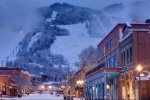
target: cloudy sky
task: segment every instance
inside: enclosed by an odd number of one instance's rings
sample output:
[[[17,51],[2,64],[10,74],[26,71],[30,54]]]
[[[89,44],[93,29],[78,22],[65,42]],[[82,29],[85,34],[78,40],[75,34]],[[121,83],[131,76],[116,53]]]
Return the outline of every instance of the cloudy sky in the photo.
[[[42,6],[48,6],[56,2],[60,2],[60,3],[64,2],[75,5],[79,6],[92,8],[95,9],[100,10],[104,7],[111,4],[123,2],[124,4],[127,3],[135,1],[138,1],[136,0],[0,0],[0,30],[7,28],[7,31],[10,28],[17,29],[22,28],[26,30],[30,29],[32,26],[36,25],[38,21],[40,16],[34,12],[35,9]],[[139,0],[142,1],[146,1],[144,0]]]

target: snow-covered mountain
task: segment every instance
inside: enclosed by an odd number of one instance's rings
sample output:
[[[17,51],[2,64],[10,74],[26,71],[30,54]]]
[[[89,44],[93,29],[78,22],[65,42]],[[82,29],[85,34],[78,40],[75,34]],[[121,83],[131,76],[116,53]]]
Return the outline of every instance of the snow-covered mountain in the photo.
[[[20,43],[19,41],[18,48],[19,48],[14,61],[8,60],[10,61],[6,64],[9,66],[13,65],[14,66],[22,66],[20,67],[24,70],[30,71],[28,72],[35,74],[43,73],[48,74],[50,73],[54,75],[61,73],[60,76],[62,76],[63,72],[72,70],[76,68],[76,64],[75,63],[79,61],[78,57],[82,50],[90,46],[91,45],[95,47],[100,41],[118,22],[122,22],[131,21],[134,19],[129,15],[127,13],[129,9],[129,4],[118,3],[107,6],[101,10],[95,10],[93,9],[76,6],[65,3],[55,3],[47,7],[42,7],[37,10],[39,14],[41,14],[42,18],[39,25],[31,31],[27,33],[24,37]],[[130,3],[130,6],[134,6],[133,4],[131,5]],[[141,1],[140,4],[142,4]]]
[[[19,49],[17,54],[15,55],[17,56],[14,62],[9,61],[6,65],[22,66],[22,69],[30,71],[31,73],[35,73],[37,74],[41,72],[47,73],[61,71],[67,67],[69,66],[73,68],[75,68],[75,63],[80,60],[79,59],[78,57],[82,50],[92,45],[96,47],[96,46],[101,39],[101,37],[105,35],[105,30],[104,26],[110,25],[107,23],[109,22],[106,17],[102,12],[98,11],[92,9],[79,7],[64,3],[63,4],[57,3],[54,4],[48,7],[39,8],[38,11],[40,12],[43,17],[40,24],[37,28],[32,30],[31,32],[27,33],[21,42],[19,42]]]

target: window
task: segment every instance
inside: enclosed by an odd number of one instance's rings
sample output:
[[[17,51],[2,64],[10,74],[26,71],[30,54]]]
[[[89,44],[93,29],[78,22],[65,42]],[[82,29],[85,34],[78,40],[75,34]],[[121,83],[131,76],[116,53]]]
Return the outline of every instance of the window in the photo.
[[[127,64],[132,63],[132,47],[129,47],[129,48],[121,52],[121,66],[125,66]]]
[[[123,63],[124,59],[123,61],[124,56],[123,58],[123,53],[121,53],[121,66],[123,66],[124,62]]]
[[[104,56],[106,52],[106,47],[104,45],[104,54],[103,52]]]
[[[106,54],[109,50],[109,43],[106,43]]]
[[[130,47],[130,55],[129,60],[130,58],[130,63],[132,63],[132,47]]]
[[[111,68],[115,68],[116,64],[116,55],[113,55],[112,57],[108,59],[108,66]]]
[[[126,56],[127,60],[127,65],[129,62],[129,58],[130,60],[129,55],[129,49],[127,49],[127,58]]]
[[[108,45],[109,43],[109,51],[111,51],[112,47],[112,39],[110,39]]]
[[[105,49],[105,53],[109,53],[107,52],[111,51],[112,47],[112,39],[110,39],[106,44],[104,47]]]
[[[123,64],[125,67],[126,62],[126,58],[125,51],[123,53]]]

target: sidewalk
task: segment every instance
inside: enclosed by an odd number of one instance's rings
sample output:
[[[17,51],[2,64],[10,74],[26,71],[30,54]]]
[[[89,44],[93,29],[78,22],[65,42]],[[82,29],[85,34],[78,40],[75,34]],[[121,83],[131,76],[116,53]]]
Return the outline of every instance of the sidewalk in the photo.
[[[83,98],[84,99],[78,98],[73,98],[73,100],[86,100]]]

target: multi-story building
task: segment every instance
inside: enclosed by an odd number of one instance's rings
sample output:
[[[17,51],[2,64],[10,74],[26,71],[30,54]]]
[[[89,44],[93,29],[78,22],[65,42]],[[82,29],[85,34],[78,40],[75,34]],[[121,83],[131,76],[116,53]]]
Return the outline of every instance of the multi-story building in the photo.
[[[139,74],[136,69],[136,67],[140,64],[142,67],[142,71],[140,72],[145,74],[145,77],[148,73],[150,76],[150,51],[149,53],[150,47],[150,24],[132,24],[128,26],[126,25],[123,30],[120,41],[120,45],[119,49],[120,53],[120,66],[122,69],[120,73],[120,77],[119,81],[120,81],[118,85],[119,89],[119,100],[139,100],[137,99],[144,100],[149,100],[150,98],[150,86],[148,80],[150,79],[142,77],[141,78],[141,83],[140,81],[141,88],[138,83],[139,82],[138,79]],[[145,80],[142,80],[143,79]]]
[[[68,85],[69,89],[68,87],[69,93],[71,95],[75,95],[77,97],[83,97],[84,95],[84,87],[85,73],[87,73],[91,68],[92,70],[93,66],[97,63],[93,62],[89,64],[85,64],[77,71],[70,77],[69,77],[68,81]]]
[[[76,83],[76,81],[74,75],[72,75],[72,76],[68,78],[68,82],[66,92],[67,96],[68,95],[74,96],[76,93],[75,89]]]
[[[83,96],[84,94],[84,86],[85,72],[85,67],[82,67],[70,77],[68,81],[69,88],[68,91],[68,95],[75,95],[77,97]]]
[[[85,96],[87,100],[95,100],[108,99],[108,98],[113,100],[117,100],[118,96],[117,85],[118,81],[117,81],[120,69],[119,67],[120,63],[119,54],[119,41],[120,37],[119,33],[121,32],[123,28],[123,24],[118,24],[97,46],[100,53],[100,58],[98,62],[99,63],[95,68],[91,70],[87,73],[86,72],[85,90]]]
[[[145,77],[148,73],[150,76],[150,55],[149,57],[150,53],[149,51],[150,47],[150,24],[118,24],[97,46],[99,50],[101,56],[98,62],[99,64],[94,68],[88,72],[86,73],[85,88],[85,96],[87,100],[99,100],[103,99],[116,100],[138,100],[139,98],[148,100],[149,98],[148,94],[150,89],[149,85],[148,84],[148,79],[144,78],[138,78],[139,74],[136,69],[139,64],[142,66],[142,71],[145,75]],[[140,85],[136,82],[139,81]],[[141,79],[140,83],[139,79]]]

